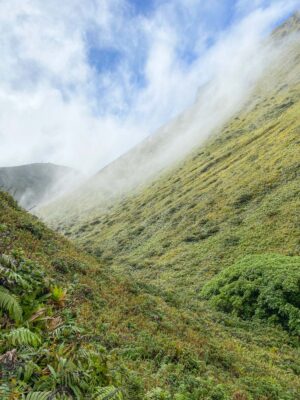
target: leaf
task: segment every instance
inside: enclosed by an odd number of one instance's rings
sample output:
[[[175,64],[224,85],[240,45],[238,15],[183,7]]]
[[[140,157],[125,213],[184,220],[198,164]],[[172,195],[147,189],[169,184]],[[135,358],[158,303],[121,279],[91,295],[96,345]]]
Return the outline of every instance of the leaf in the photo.
[[[48,365],[48,368],[54,378],[56,379],[57,377],[56,371],[54,369],[51,365]]]
[[[96,389],[96,395],[95,399],[98,400],[123,400],[123,395],[121,390],[112,386],[107,386],[109,387],[104,387]]]
[[[11,391],[9,385],[5,384],[1,384],[3,385],[0,385],[0,395],[2,400],[8,400],[10,397]]]
[[[9,342],[13,345],[21,345],[19,346],[25,345],[29,345],[35,347],[36,347],[41,343],[41,339],[40,336],[35,333],[31,332],[29,329],[22,327],[21,328],[15,329],[10,332],[7,336]]]
[[[47,400],[51,394],[53,392],[43,392],[40,391],[36,392],[32,392],[28,394],[27,395],[25,399],[28,400]]]
[[[0,306],[3,310],[7,311],[10,317],[11,318],[18,322],[22,320],[22,309],[20,305],[17,297],[9,292],[8,290],[3,287],[0,287]]]
[[[39,318],[44,314],[45,314],[46,308],[41,308],[38,310],[33,314],[31,316],[28,320],[28,322],[32,322]]]

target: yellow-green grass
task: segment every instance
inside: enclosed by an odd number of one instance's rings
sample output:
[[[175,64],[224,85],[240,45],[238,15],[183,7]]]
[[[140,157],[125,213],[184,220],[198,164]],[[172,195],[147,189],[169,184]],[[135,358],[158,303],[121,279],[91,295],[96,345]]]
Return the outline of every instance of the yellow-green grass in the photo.
[[[78,250],[65,239],[49,230],[31,215],[16,207],[10,197],[0,194],[1,253],[10,253],[12,250],[22,248],[26,256],[39,263],[45,272],[56,279],[67,291],[66,307],[75,312],[78,323],[86,329],[91,338],[106,347],[109,353],[109,368],[113,371],[121,370],[121,380],[127,399],[145,399],[145,393],[159,386],[169,393],[171,397],[177,394],[177,398],[190,399],[238,398],[243,395],[247,399],[297,399],[300,387],[300,383],[297,375],[300,368],[297,340],[279,327],[268,326],[259,322],[247,322],[212,310],[205,301],[184,306],[177,303],[177,295],[182,296],[181,289],[173,296],[143,282],[137,280],[128,272],[121,276],[111,271],[109,267]]]

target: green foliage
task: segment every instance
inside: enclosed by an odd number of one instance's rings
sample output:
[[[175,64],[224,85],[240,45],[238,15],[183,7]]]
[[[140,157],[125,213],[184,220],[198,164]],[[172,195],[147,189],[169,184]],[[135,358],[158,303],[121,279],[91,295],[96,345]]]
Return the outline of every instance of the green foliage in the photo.
[[[73,273],[79,272],[84,274],[86,270],[86,266],[84,264],[77,260],[73,259],[59,258],[55,258],[57,259],[52,260],[52,265],[55,269],[58,272],[62,274]]]
[[[171,400],[171,396],[170,393],[160,388],[156,388],[147,393],[145,399],[148,400]]]
[[[22,398],[34,400],[49,399],[71,399],[94,398],[103,394],[100,398],[123,399],[121,391],[114,387],[114,391],[106,385],[110,382],[115,383],[116,379],[109,377],[106,354],[103,348],[93,344],[93,338],[88,345],[81,344],[77,337],[85,333],[72,319],[72,314],[69,309],[61,310],[64,305],[66,290],[54,284],[50,290],[51,279],[47,280],[39,265],[25,258],[22,251],[14,251],[12,255],[0,255],[1,280],[0,293],[0,305],[3,315],[0,314],[0,322],[5,329],[0,330],[0,366],[2,373],[1,399],[9,399],[18,394],[24,394]],[[23,322],[23,326],[15,326],[12,322],[7,323],[7,316],[16,321],[20,325],[22,313],[28,316],[27,321]],[[20,303],[16,298],[20,294]],[[54,312],[57,317],[51,317]]]
[[[16,296],[12,294],[6,289],[4,287],[0,287],[0,308],[5,311],[9,313],[10,318],[14,319],[16,322],[21,321],[22,317],[22,310],[20,306],[19,302]]]
[[[121,390],[112,386],[107,386],[109,387],[104,387],[96,389],[96,395],[95,399],[98,400],[123,400],[123,398],[124,398]]]
[[[0,391],[1,399],[4,400],[10,400],[10,396],[11,392],[9,385],[6,383],[4,383],[0,385]]]
[[[39,391],[37,392],[32,392],[27,395],[25,399],[26,400],[48,400],[51,395],[51,392],[43,392]]]
[[[32,332],[28,329],[23,327],[19,327],[21,328],[14,329],[10,331],[10,332],[7,336],[8,343],[14,346],[27,346],[25,345],[36,347],[41,343],[41,339],[40,336],[35,333]]]
[[[142,399],[158,387],[175,399],[193,400],[206,399],[263,400],[298,400],[300,391],[299,374],[300,366],[299,348],[295,334],[297,330],[297,305],[282,292],[294,290],[284,281],[285,288],[270,290],[260,305],[254,291],[254,303],[261,312],[248,310],[243,301],[252,302],[247,293],[236,295],[235,310],[229,313],[219,312],[199,295],[204,285],[236,261],[250,254],[278,253],[283,255],[300,256],[299,231],[299,108],[300,104],[299,61],[300,48],[298,42],[279,69],[274,68],[259,85],[247,107],[225,125],[223,129],[189,157],[151,182],[140,187],[134,192],[110,198],[108,192],[93,191],[93,184],[81,191],[79,197],[72,196],[42,210],[43,216],[54,226],[91,254],[96,255],[101,267],[96,266],[88,285],[94,296],[86,295],[75,282],[72,292],[82,304],[92,301],[92,310],[85,319],[101,337],[102,343],[120,357],[134,376],[123,392],[132,400]],[[259,283],[259,278],[248,285],[252,287]]]
[[[29,214],[19,209],[10,197],[0,193],[0,254],[7,254],[15,260],[2,277],[3,286],[18,299],[23,312],[23,321],[15,323],[6,310],[2,308],[0,340],[1,367],[6,366],[7,386],[17,399],[38,392],[56,394],[57,399],[67,398],[92,399],[97,397],[96,388],[121,387],[124,400],[143,400],[147,397],[180,400],[298,400],[300,391],[299,373],[300,369],[299,343],[296,336],[289,333],[297,331],[297,311],[293,318],[293,310],[299,307],[291,293],[297,294],[292,282],[283,272],[289,263],[283,261],[285,267],[272,272],[270,267],[278,261],[267,256],[268,273],[262,266],[262,275],[253,275],[253,282],[239,270],[241,277],[237,284],[250,289],[242,294],[233,290],[234,304],[229,300],[230,313],[221,312],[210,306],[214,296],[207,300],[199,296],[204,285],[242,257],[252,254],[275,253],[294,256],[300,255],[299,230],[299,108],[300,102],[299,61],[299,42],[285,62],[266,85],[263,81],[248,106],[224,126],[223,130],[177,167],[164,173],[155,181],[138,189],[135,193],[101,203],[101,193],[80,192],[81,204],[64,201],[64,211],[57,202],[48,215],[52,226],[78,242],[80,252],[68,241],[48,229]],[[21,326],[40,336],[41,344],[36,348],[26,345],[13,349],[6,335]],[[54,301],[50,289],[55,287],[69,294],[63,301]],[[253,287],[260,284],[265,288],[260,301]],[[23,248],[25,255],[13,255],[14,249]],[[88,256],[84,250],[98,258]],[[269,282],[273,289],[267,290]]]
[[[248,256],[232,266],[225,269],[203,287],[202,292],[202,296],[207,299],[211,299],[211,303],[220,310],[232,313],[242,318],[249,319],[256,317],[278,323],[293,333],[300,334],[300,257],[291,257],[272,254],[270,255],[262,255]]]
[[[61,287],[57,286],[53,286],[55,287],[51,288],[51,296],[52,300],[58,304],[62,305],[66,297],[66,290]]]
[[[25,220],[21,225],[20,227],[25,230],[29,231],[32,235],[38,239],[42,239],[44,233],[44,229],[42,225],[41,225],[39,221],[31,221],[29,222]]]

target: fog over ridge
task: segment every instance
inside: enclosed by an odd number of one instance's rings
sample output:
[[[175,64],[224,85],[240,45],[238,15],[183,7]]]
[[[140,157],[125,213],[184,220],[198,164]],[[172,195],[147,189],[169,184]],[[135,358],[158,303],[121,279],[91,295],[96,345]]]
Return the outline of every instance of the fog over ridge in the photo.
[[[256,82],[275,56],[276,50],[263,42],[275,23],[295,10],[299,1],[275,1],[265,7],[261,0],[246,10],[246,2],[236,1],[236,12],[239,16],[234,23],[215,34],[212,42],[208,46],[205,29],[199,29],[198,36],[193,37],[195,48],[194,59],[186,63],[177,55],[186,32],[180,31],[180,21],[175,13],[176,7],[186,13],[186,19],[192,18],[192,14],[207,8],[208,4],[205,0],[189,2],[187,6],[181,0],[159,7],[150,18],[139,17],[132,20],[132,25],[125,29],[126,18],[117,10],[123,10],[126,4],[125,0],[88,2],[84,8],[77,0],[64,3],[64,7],[55,7],[56,1],[51,6],[32,0],[21,6],[19,1],[2,1],[0,8],[0,20],[2,59],[0,71],[3,78],[0,84],[0,139],[1,143],[0,166],[37,162],[50,162],[67,165],[90,173],[94,173],[148,137],[151,143],[151,133],[184,110],[188,113],[196,112],[193,103],[197,102],[197,125],[185,126],[185,141],[192,143],[183,145],[179,137],[165,144],[165,161],[172,160],[188,151],[196,138],[195,146],[242,106]],[[143,72],[145,81],[137,86],[132,85],[129,64],[121,63],[115,74],[111,73],[100,74],[86,61],[86,38],[87,26],[95,26],[103,43],[117,42],[112,31],[113,21],[119,34],[119,47],[125,51],[134,51],[140,37],[145,41],[145,47]],[[137,43],[129,43],[128,39],[137,37]],[[170,128],[160,128],[160,136]]]
[[[110,205],[113,200],[149,182],[161,173],[166,172],[185,159],[190,153],[202,150],[198,147],[213,134],[218,134],[227,123],[240,112],[245,113],[252,110],[257,106],[262,107],[261,101],[273,96],[281,88],[299,80],[299,72],[298,65],[295,59],[299,58],[299,38],[300,18],[298,13],[267,38],[258,42],[249,36],[245,36],[243,41],[232,42],[229,35],[222,44],[226,56],[216,64],[213,51],[206,61],[213,72],[213,78],[202,87],[194,104],[177,117],[150,136],[134,148],[98,172],[76,190],[64,196],[59,200],[39,210],[38,214],[47,219],[54,220],[62,217],[62,212],[69,218],[89,218],[89,212],[93,215]],[[245,24],[252,24],[248,19]],[[244,25],[239,29],[245,29]]]

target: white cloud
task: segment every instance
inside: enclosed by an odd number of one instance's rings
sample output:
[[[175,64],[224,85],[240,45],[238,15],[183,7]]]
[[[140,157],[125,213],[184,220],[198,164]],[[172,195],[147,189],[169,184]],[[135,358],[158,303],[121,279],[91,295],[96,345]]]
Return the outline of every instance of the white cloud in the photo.
[[[32,162],[49,161],[95,171],[128,149],[175,115],[193,103],[200,85],[215,77],[214,90],[220,92],[228,90],[223,75],[224,70],[231,80],[231,89],[244,98],[252,79],[256,78],[255,68],[261,64],[252,64],[242,73],[249,78],[242,86],[234,80],[234,75],[245,59],[251,59],[258,48],[263,33],[272,23],[295,7],[298,2],[275,1],[271,7],[263,9],[260,1],[243,22],[239,22],[219,37],[215,36],[216,44],[207,50],[206,43],[208,33],[205,27],[205,12],[212,2],[202,0],[176,1],[161,5],[149,19],[142,16],[131,17],[125,0],[70,0],[62,2],[58,0],[43,2],[36,0],[1,0],[0,5],[0,144],[0,165],[12,165]],[[99,75],[89,62],[87,54],[91,44],[87,36],[91,31],[96,46],[113,47],[124,55],[117,69]],[[191,41],[195,60],[191,63],[186,63],[179,50],[187,47],[187,41]],[[135,77],[137,59],[141,61],[141,69],[145,76],[145,83],[140,86],[133,83]],[[245,2],[240,0],[238,11],[245,10]],[[187,20],[194,24],[192,32]],[[240,56],[235,58],[236,51]]]

